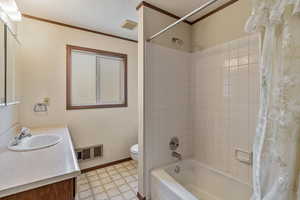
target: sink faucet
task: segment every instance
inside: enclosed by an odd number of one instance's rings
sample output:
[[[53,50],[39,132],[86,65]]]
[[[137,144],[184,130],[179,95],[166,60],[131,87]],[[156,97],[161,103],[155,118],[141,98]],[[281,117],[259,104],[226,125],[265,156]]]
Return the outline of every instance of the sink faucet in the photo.
[[[18,136],[15,137],[13,142],[12,145],[13,146],[15,146],[19,144],[23,138],[27,137],[31,137],[32,136],[30,132],[30,129],[25,127],[23,127],[20,131]]]
[[[175,151],[172,151],[172,157],[174,157],[178,159],[178,160],[182,160],[182,155],[179,153]]]

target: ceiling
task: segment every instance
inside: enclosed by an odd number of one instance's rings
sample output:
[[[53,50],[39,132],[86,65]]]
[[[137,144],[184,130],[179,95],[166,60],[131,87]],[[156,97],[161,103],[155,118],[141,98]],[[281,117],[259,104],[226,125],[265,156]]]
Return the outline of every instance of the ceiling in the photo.
[[[206,3],[210,0],[146,0],[146,2],[156,6],[156,7],[161,8],[167,11],[180,17],[181,17],[185,15],[198,8],[205,3]],[[230,1],[231,0],[218,0],[218,1],[210,6],[194,15],[189,18],[188,17],[188,21],[192,22],[197,19],[213,10]]]
[[[137,27],[133,30],[128,30],[121,28],[121,24],[127,19],[129,19],[138,22],[138,17],[136,7],[142,0],[16,0],[16,2],[22,13],[23,13],[60,22],[107,33],[131,39],[137,40]],[[209,0],[146,0],[147,2],[174,14],[181,17],[193,10],[199,7]],[[219,0],[217,3],[202,11],[191,17],[187,20],[192,21],[204,15],[213,9],[229,1],[230,0]]]

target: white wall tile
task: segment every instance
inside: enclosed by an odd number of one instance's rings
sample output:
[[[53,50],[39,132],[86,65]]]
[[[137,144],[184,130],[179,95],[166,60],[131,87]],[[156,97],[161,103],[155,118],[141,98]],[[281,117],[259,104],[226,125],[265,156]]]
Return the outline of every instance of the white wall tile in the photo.
[[[199,52],[193,53],[193,60],[191,82],[191,105],[193,109],[192,117],[193,121],[193,130],[194,138],[193,153],[198,160],[214,168],[230,174],[237,178],[243,182],[247,183],[251,183],[251,167],[236,160],[235,155],[235,149],[241,149],[250,152],[252,145],[255,132],[256,121],[258,109],[259,95],[258,53],[258,36],[249,36]]]
[[[190,156],[192,153],[191,145],[192,141],[190,132],[189,117],[189,90],[190,84],[189,82],[190,54],[185,52],[167,48],[155,44],[149,43],[147,49],[148,51],[146,64],[144,81],[145,87],[145,108],[144,112],[145,118],[144,124],[145,130],[144,132],[145,142],[144,146],[145,150],[147,177],[151,169],[176,161],[177,160],[171,157],[171,152],[169,148],[169,141],[173,136],[177,136],[180,141],[180,146],[178,151],[184,155],[182,156]]]
[[[144,142],[147,178],[149,181],[149,173],[151,169],[176,161],[171,155],[168,144],[172,136],[178,136],[181,142],[179,150],[184,156],[193,156],[199,161],[213,168],[229,174],[247,184],[251,183],[251,167],[236,160],[235,155],[235,149],[241,149],[247,151],[251,151],[255,130],[259,98],[259,79],[257,58],[258,54],[258,36],[250,36],[199,52],[187,53],[167,48],[151,43],[147,43],[147,50],[144,85],[145,89],[144,103],[145,107],[144,113],[145,117],[144,124],[145,129],[144,136]]]

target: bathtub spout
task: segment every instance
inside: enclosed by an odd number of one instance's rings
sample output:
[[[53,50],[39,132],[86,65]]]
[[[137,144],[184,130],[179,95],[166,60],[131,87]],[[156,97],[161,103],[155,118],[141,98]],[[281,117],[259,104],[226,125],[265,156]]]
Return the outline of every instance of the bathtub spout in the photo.
[[[182,160],[182,155],[180,153],[173,151],[172,152],[172,157],[174,157],[178,159],[178,160]]]

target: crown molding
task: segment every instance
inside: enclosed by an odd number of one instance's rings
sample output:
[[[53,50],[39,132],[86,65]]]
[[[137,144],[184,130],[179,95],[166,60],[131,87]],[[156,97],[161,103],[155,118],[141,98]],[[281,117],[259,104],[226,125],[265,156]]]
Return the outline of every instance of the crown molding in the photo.
[[[102,32],[96,31],[94,30],[81,27],[68,24],[63,23],[56,21],[51,20],[43,18],[30,15],[23,13],[22,12],[22,16],[28,18],[32,19],[49,23],[57,25],[62,26],[79,30],[93,33],[110,37],[119,39],[128,41],[137,43],[139,41],[131,39],[123,37],[122,37],[115,35]]]

